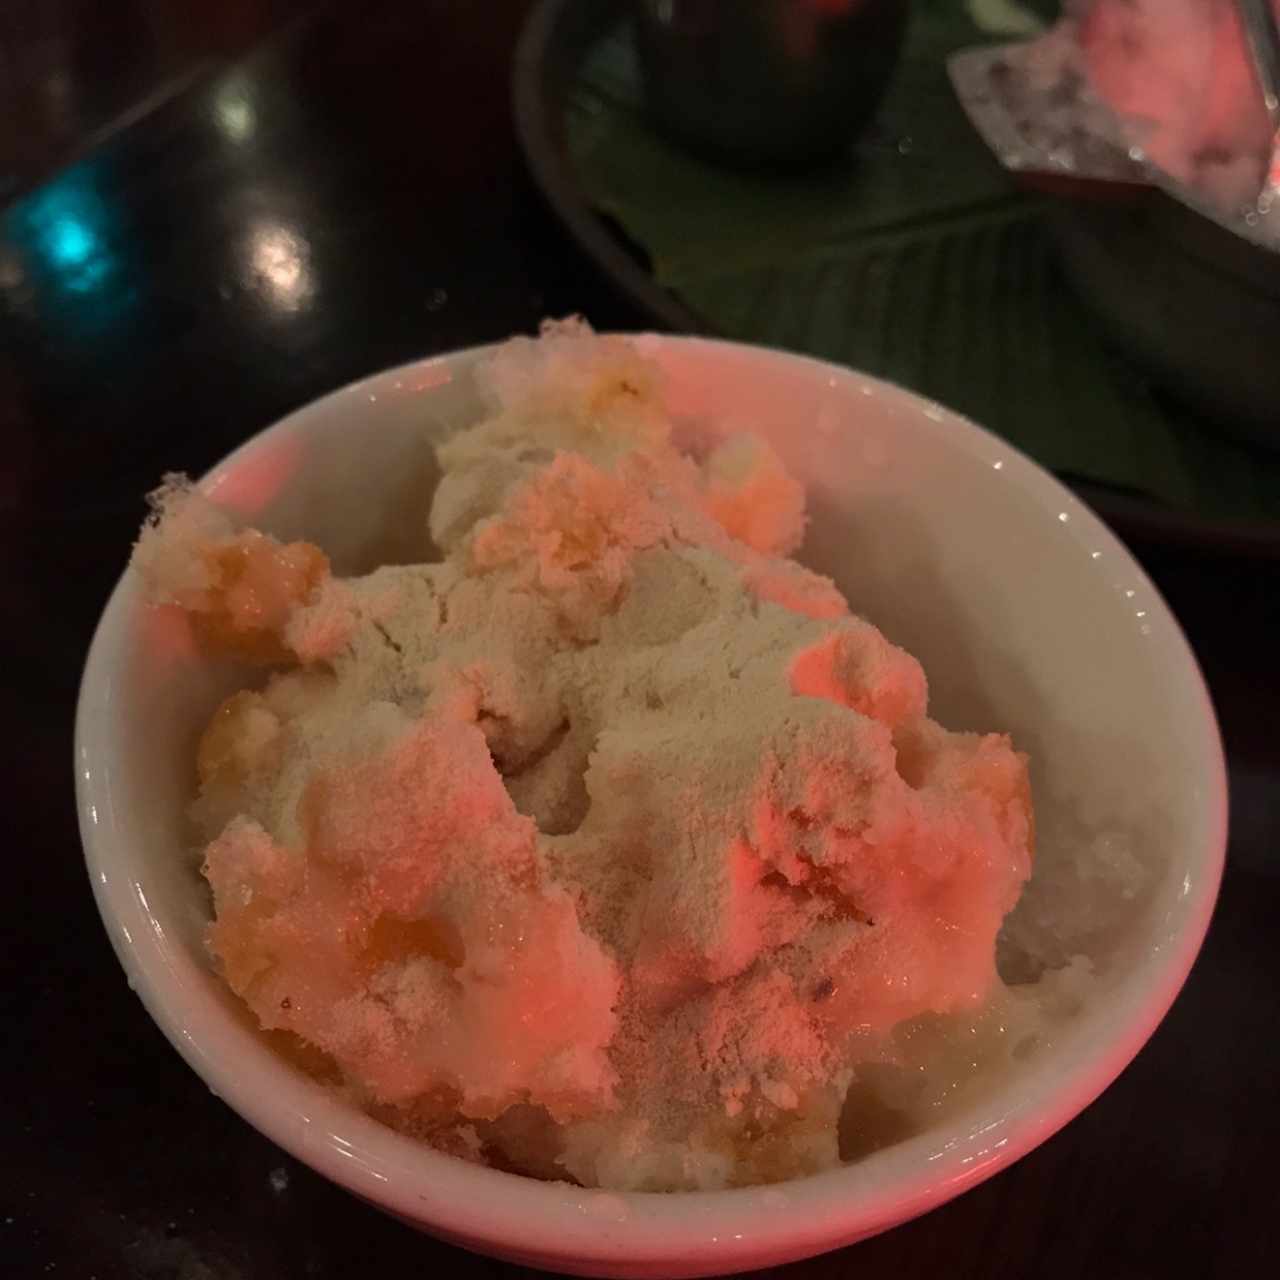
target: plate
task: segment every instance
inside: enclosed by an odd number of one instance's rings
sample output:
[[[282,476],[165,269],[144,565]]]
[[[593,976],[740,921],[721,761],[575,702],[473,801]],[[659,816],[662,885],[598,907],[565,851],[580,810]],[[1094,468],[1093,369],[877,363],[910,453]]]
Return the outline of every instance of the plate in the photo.
[[[956,170],[945,175],[950,186],[964,182],[963,199],[1006,218],[1016,249],[1045,280],[1002,321],[1015,343],[1022,344],[1049,302],[1053,306],[1054,342],[1040,342],[1037,358],[1051,362],[1065,350],[1075,365],[1059,375],[1080,404],[1073,417],[1089,448],[1106,450],[1119,430],[1129,442],[1128,470],[1160,477],[1165,496],[1159,501],[1133,483],[1107,483],[1070,465],[1074,442],[1030,439],[1009,427],[1032,423],[1037,414],[1023,387],[1021,419],[1010,424],[965,396],[975,386],[1000,410],[1018,401],[1016,397],[1001,398],[992,384],[1018,372],[1026,353],[1001,351],[993,338],[984,358],[926,385],[909,361],[895,366],[825,348],[803,333],[794,340],[729,325],[689,289],[669,287],[660,280],[644,249],[592,198],[571,145],[569,99],[585,61],[615,35],[626,13],[623,0],[544,0],[529,16],[513,65],[513,105],[518,137],[529,171],[552,212],[579,248],[634,307],[663,329],[768,342],[838,360],[914,388],[985,422],[1055,471],[1126,536],[1153,543],[1280,558],[1280,519],[1236,516],[1267,502],[1269,468],[1280,467],[1276,457],[1219,439],[1177,416],[1178,457],[1166,445],[1165,404],[1125,365],[1121,388],[1087,385],[1089,371],[1100,361],[1123,363],[1111,350],[1101,348],[1085,309],[1056,286],[1058,247],[1049,219],[1032,219],[1036,198],[1020,193],[1008,201],[978,162],[956,160]],[[964,132],[948,141],[986,152],[957,109],[953,114]],[[974,253],[972,271],[985,271],[998,284],[1002,261]],[[1196,501],[1197,486],[1213,490],[1211,504]],[[1062,341],[1080,331],[1080,347],[1068,352]],[[840,215],[856,225],[856,211]],[[1218,468],[1223,478],[1204,482]]]

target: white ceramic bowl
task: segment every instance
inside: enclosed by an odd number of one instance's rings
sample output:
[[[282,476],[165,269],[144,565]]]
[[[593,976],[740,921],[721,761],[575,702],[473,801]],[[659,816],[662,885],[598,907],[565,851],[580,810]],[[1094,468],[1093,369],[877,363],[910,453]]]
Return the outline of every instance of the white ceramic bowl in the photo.
[[[1221,875],[1226,833],[1226,784],[1219,735],[1201,675],[1174,619],[1124,547],[1061,485],[998,438],[902,390],[835,366],[764,349],[696,339],[643,336],[640,340],[666,367],[673,410],[732,419],[765,432],[810,489],[812,526],[802,559],[834,577],[857,609],[920,658],[930,678],[933,712],[951,727],[1006,728],[1033,757],[1042,851],[1053,838],[1055,808],[1085,803],[1099,820],[1155,842],[1160,872],[1147,905],[1085,1012],[987,1103],[847,1168],[772,1188],[667,1195],[598,1193],[477,1168],[421,1147],[345,1105],[272,1054],[211,968],[201,945],[206,903],[183,846],[182,812],[192,792],[194,737],[234,675],[199,662],[164,616],[146,611],[128,574],[113,593],[89,653],[78,713],[75,762],[83,842],[99,907],[123,967],[158,1024],[210,1087],[274,1142],[364,1199],[449,1241],[520,1262],[595,1276],[704,1275],[776,1264],[849,1243],[926,1211],[980,1181],[1040,1143],[1087,1105],[1137,1053],[1177,994],[1203,939]],[[475,417],[471,351],[407,365],[332,394],[256,436],[204,479],[205,490],[279,536],[315,539],[344,571],[365,570],[380,560],[414,558],[404,531],[420,527],[433,477],[426,440]]]

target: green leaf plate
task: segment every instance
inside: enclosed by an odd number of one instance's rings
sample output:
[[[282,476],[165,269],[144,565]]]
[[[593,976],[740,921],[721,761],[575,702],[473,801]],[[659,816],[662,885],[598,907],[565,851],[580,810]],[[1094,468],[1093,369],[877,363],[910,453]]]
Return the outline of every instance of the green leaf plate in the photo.
[[[545,0],[528,25],[516,60],[514,94],[517,125],[530,168],[556,212],[595,261],[663,326],[711,333],[822,356],[897,382],[978,420],[1065,478],[1123,532],[1280,556],[1280,456],[1220,436],[1163,396],[1101,341],[1094,321],[1064,281],[1049,224],[1049,199],[1024,190],[996,163],[955,102],[943,63],[948,53],[986,38],[956,0],[917,0],[902,62],[874,126],[843,163],[821,172],[784,177],[724,168],[681,148],[650,127],[624,3],[599,0]]]

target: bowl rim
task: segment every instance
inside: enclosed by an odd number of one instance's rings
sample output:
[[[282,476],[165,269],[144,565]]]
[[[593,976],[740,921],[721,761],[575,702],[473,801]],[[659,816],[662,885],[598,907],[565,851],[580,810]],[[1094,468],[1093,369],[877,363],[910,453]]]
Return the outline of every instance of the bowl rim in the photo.
[[[1049,473],[1004,440],[913,392],[841,365],[765,346],[692,336],[627,333],[628,337],[801,364],[825,377],[850,375],[922,409],[934,428],[958,431],[995,450],[1020,487],[1059,502],[1150,596],[1150,609],[1162,615],[1182,692],[1194,706],[1207,770],[1196,881],[1183,883],[1183,925],[1157,958],[1116,984],[1116,998],[1094,1018],[1106,1034],[1084,1045],[1082,1036],[1063,1037],[1069,1052],[1054,1053],[1055,1071],[1028,1071],[1020,1101],[1004,1110],[1000,1095],[985,1099],[981,1126],[965,1113],[852,1165],[769,1187],[670,1193],[600,1191],[508,1174],[441,1154],[383,1126],[330,1094],[260,1045],[263,1060],[247,1063],[236,1050],[232,1018],[200,1010],[210,999],[186,980],[179,948],[166,937],[130,871],[112,810],[112,766],[108,752],[115,672],[126,647],[128,610],[136,591],[126,568],[111,595],[93,635],[81,681],[75,725],[74,766],[80,831],[95,900],[118,958],[155,1023],[212,1090],[275,1144],[367,1201],[455,1243],[543,1265],[573,1265],[590,1273],[621,1274],[631,1267],[671,1265],[687,1276],[760,1266],[834,1248],[916,1217],[1010,1165],[1074,1118],[1120,1074],[1155,1030],[1185,982],[1208,928],[1224,867],[1227,827],[1227,781],[1221,738],[1203,674],[1175,617],[1136,560],[1089,508]],[[254,434],[201,477],[200,488],[214,485],[270,439],[305,428],[308,417],[339,399],[428,368],[467,368],[498,344],[483,344],[397,365],[335,389]]]

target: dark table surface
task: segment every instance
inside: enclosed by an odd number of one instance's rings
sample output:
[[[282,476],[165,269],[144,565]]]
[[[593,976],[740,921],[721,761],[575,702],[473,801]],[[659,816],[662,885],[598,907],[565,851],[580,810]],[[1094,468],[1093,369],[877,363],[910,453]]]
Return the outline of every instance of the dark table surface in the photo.
[[[0,25],[0,353],[0,758],[1,818],[9,887],[0,935],[0,1018],[9,1046],[0,1058],[0,1274],[15,1276],[242,1278],[396,1275],[450,1267],[467,1276],[520,1270],[461,1253],[379,1215],[286,1156],[216,1100],[172,1050],[129,991],[96,915],[80,857],[69,745],[77,681],[92,629],[143,513],[141,495],[169,468],[198,473],[254,430],[344,381],[409,358],[530,330],[542,315],[582,309],[604,327],[642,323],[588,271],[544,214],[521,169],[507,106],[510,55],[527,3],[433,0],[324,6],[245,0],[215,6],[120,0],[116,26],[91,17],[103,6],[14,0]],[[1014,1167],[925,1218],[837,1254],[781,1269],[789,1276],[1233,1276],[1273,1272],[1280,1255],[1278,980],[1280,976],[1280,630],[1276,565],[1136,541],[1131,544],[1181,619],[1205,669],[1221,718],[1230,763],[1233,815],[1226,881],[1205,950],[1175,1008],[1129,1071],[1076,1122]]]

